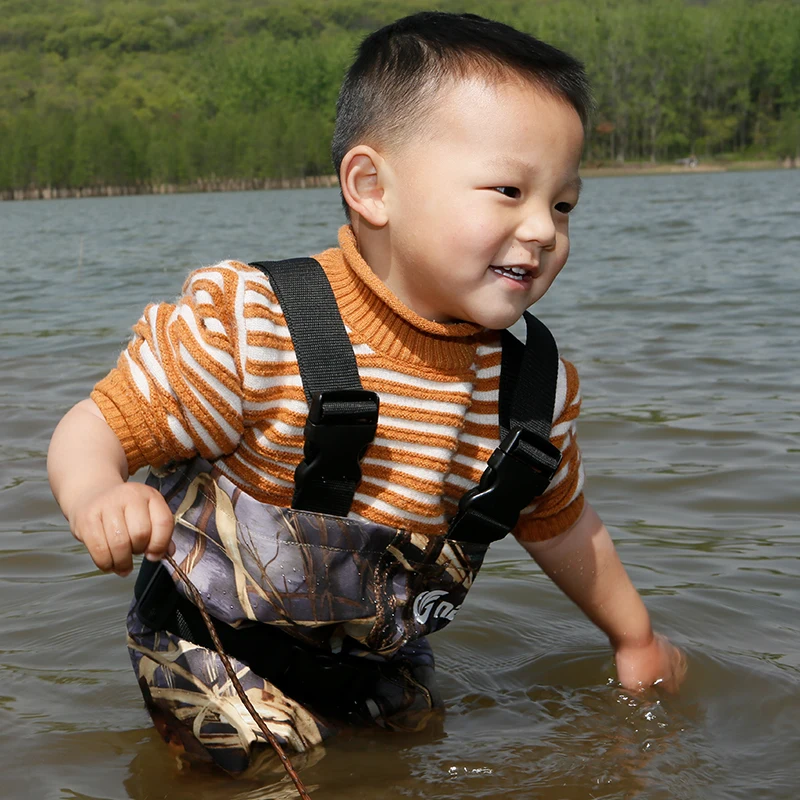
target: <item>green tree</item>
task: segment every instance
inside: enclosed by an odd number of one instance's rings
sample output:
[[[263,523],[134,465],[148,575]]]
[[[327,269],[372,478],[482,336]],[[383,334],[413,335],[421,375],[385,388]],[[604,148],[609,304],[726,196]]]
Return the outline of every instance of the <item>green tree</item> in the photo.
[[[339,83],[360,37],[380,24],[431,5],[427,0],[115,0],[103,4],[81,0],[36,0],[35,9],[21,0],[0,1],[0,187],[83,186],[302,176],[329,171],[328,151]],[[597,99],[597,111],[588,136],[587,157],[593,160],[670,159],[696,153],[783,156],[797,153],[800,106],[800,3],[790,0],[438,0],[441,10],[476,12],[505,21],[572,52],[585,62]]]

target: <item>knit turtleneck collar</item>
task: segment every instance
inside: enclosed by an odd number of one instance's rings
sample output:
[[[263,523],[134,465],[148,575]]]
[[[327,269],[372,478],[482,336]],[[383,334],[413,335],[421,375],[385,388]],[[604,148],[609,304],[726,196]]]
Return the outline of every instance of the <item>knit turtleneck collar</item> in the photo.
[[[322,265],[331,284],[345,323],[362,337],[374,350],[394,359],[455,373],[469,369],[473,362],[480,335],[485,329],[475,323],[437,323],[421,317],[401,302],[373,272],[360,254],[354,233],[348,224],[339,230],[339,249],[328,250],[316,257]]]

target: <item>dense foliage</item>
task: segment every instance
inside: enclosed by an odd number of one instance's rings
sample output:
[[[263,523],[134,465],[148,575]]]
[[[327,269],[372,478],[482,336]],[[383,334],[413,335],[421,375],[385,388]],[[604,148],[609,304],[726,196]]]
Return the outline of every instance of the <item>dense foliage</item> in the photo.
[[[338,83],[363,33],[399,16],[434,5],[414,0],[45,0],[0,0],[0,187],[126,185],[253,177],[283,177],[330,173],[328,150]],[[435,6],[444,10],[472,11],[506,21],[570,51],[586,62],[599,105],[587,151],[588,160],[662,159],[724,153],[754,156],[797,155],[800,141],[800,4],[792,0],[525,0],[438,0]]]

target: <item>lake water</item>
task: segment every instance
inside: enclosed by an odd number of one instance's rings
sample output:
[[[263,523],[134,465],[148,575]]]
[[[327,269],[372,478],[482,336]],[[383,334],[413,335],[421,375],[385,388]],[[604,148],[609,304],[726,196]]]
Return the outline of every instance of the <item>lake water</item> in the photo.
[[[422,798],[575,798],[797,798],[800,770],[800,171],[589,180],[573,223],[573,256],[549,295],[536,307],[582,375],[584,403],[580,433],[588,475],[587,494],[606,522],[659,628],[687,651],[691,671],[679,696],[630,697],[614,683],[612,659],[603,639],[512,540],[496,544],[462,613],[435,641],[448,710],[443,731],[419,737],[383,735],[336,740],[302,776],[315,800]],[[333,243],[341,216],[336,190],[0,203],[0,248],[6,277],[0,301],[0,529],[0,794],[3,798],[257,800],[295,797],[291,788],[180,771],[150,725],[125,652],[124,619],[133,581],[100,574],[70,535],[47,487],[44,462],[48,439],[57,420],[112,364],[146,302],[176,296],[188,270],[227,257],[251,260],[314,253]]]

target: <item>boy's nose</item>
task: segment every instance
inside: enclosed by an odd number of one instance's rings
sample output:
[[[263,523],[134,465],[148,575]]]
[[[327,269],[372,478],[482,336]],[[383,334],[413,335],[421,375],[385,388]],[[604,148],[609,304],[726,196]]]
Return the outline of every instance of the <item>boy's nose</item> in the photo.
[[[518,229],[517,234],[520,241],[537,244],[543,249],[547,250],[554,248],[556,241],[556,228],[550,208],[537,208],[530,211],[523,219]]]

